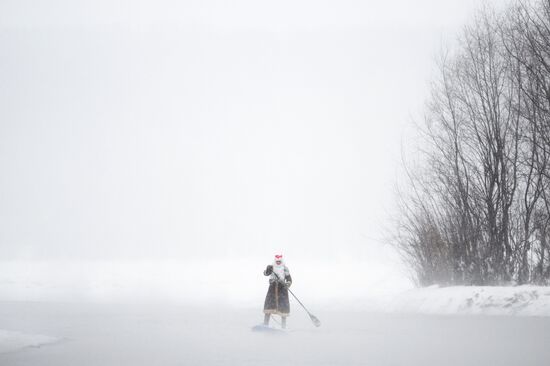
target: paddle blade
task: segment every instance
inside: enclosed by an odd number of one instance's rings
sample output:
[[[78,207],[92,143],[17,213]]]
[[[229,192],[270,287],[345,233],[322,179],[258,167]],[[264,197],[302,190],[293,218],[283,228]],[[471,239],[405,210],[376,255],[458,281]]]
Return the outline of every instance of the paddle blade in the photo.
[[[316,327],[320,327],[321,325],[321,323],[319,319],[315,316],[311,314],[309,314],[311,320]]]

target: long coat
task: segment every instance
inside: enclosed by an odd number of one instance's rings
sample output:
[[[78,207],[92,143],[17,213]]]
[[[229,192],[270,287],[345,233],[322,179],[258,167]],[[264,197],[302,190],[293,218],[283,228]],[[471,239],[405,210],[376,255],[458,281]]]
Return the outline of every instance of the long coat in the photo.
[[[275,314],[283,316],[288,316],[290,312],[289,295],[287,285],[280,281],[286,281],[289,285],[292,281],[288,268],[284,265],[284,280],[282,279],[278,280],[273,271],[272,266],[268,266],[264,272],[264,276],[270,276],[270,282],[264,305],[264,314]]]

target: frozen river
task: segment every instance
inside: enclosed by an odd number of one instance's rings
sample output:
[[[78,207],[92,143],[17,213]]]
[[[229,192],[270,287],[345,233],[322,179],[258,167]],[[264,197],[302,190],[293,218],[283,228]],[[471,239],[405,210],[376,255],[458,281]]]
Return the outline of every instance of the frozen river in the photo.
[[[324,324],[319,328],[314,328],[305,314],[296,307],[289,321],[289,330],[283,334],[270,334],[251,332],[250,327],[260,322],[262,315],[260,310],[234,310],[226,308],[147,305],[31,303],[0,302],[0,329],[52,336],[60,339],[57,343],[0,354],[0,366],[75,366],[98,365],[104,366],[137,365],[322,365],[445,365],[500,365],[548,365],[550,361],[550,318],[524,317],[492,317],[396,315],[350,312],[315,312]]]

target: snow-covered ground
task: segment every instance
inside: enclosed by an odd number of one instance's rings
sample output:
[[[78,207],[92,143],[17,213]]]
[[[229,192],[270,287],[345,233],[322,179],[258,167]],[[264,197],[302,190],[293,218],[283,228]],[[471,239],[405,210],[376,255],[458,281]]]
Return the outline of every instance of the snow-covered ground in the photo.
[[[362,365],[387,366],[391,365],[422,366],[484,366],[547,365],[550,358],[550,318],[520,317],[488,317],[440,316],[315,311],[323,323],[320,328],[315,328],[304,313],[294,304],[288,332],[281,334],[252,333],[251,326],[259,323],[262,317],[261,309],[239,309],[227,307],[195,307],[168,305],[88,304],[82,303],[0,302],[0,323],[11,329],[20,329],[25,332],[55,335],[64,341],[39,348],[28,348],[18,352],[0,354],[0,365],[19,366],[55,366],[186,365],[248,365],[353,366]]]
[[[105,303],[174,303],[195,306],[210,304],[238,307],[253,307],[263,302],[268,283],[263,271],[270,261],[260,258],[242,258],[227,260],[194,260],[180,261],[176,260],[148,261],[3,261],[0,266],[0,301],[86,302]],[[330,309],[374,310],[379,308],[378,299],[386,299],[412,287],[396,267],[382,265],[378,263],[363,263],[359,261],[340,261],[336,259],[327,262],[308,262],[288,263],[293,279],[293,287],[303,300]]]
[[[58,341],[56,338],[48,336],[37,334],[30,334],[18,332],[4,330],[0,329],[0,354],[14,351],[29,347],[38,347]]]
[[[385,307],[385,311],[399,313],[446,314],[504,315],[539,316],[550,316],[550,287],[532,286],[502,287],[463,286],[443,287],[432,286],[427,288],[413,289],[391,297]]]

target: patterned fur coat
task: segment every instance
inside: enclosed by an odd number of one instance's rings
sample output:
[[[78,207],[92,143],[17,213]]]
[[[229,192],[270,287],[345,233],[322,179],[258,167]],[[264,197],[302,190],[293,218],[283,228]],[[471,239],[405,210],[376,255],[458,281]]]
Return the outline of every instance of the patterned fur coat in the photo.
[[[288,316],[290,312],[288,286],[293,282],[289,272],[288,268],[281,262],[280,266],[275,263],[272,265],[268,265],[264,273],[265,276],[269,276],[269,287],[264,304],[264,314],[275,314],[283,316]]]

